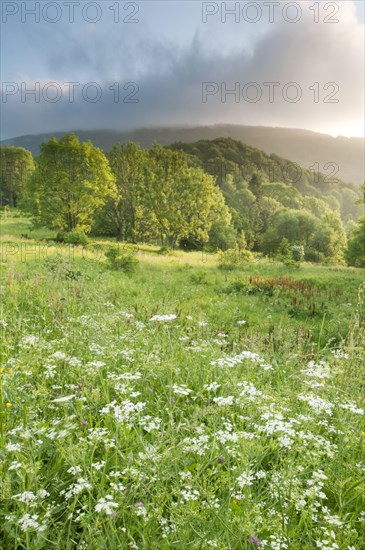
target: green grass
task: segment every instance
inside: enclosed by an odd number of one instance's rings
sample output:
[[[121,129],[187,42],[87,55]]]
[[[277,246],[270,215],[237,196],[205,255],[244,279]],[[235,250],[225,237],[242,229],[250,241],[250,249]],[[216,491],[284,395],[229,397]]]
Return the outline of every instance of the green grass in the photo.
[[[157,247],[138,246],[139,271],[130,275],[108,269],[102,251],[109,243],[100,239],[101,250],[51,246],[42,255],[43,246],[52,233],[39,231],[26,240],[27,220],[9,217],[2,225],[2,320],[0,424],[0,549],[81,549],[253,549],[256,535],[265,549],[363,549],[364,416],[363,292],[361,271],[342,267],[303,265],[298,271],[259,258],[237,270],[220,271],[217,257],[177,251],[171,255],[156,254]]]

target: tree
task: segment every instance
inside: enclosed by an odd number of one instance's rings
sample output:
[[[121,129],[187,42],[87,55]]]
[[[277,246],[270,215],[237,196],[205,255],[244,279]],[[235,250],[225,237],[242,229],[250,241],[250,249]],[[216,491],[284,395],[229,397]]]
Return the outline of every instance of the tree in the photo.
[[[184,153],[164,148],[158,144],[154,144],[149,154],[150,162],[146,175],[144,201],[145,208],[151,212],[163,244],[173,247],[182,239],[192,237],[200,241],[208,241],[208,232],[211,226],[210,212],[214,202],[215,190],[214,178],[206,173],[201,169],[188,166],[187,159]]]
[[[308,245],[311,236],[320,222],[313,214],[304,209],[300,210],[287,209],[278,213],[274,225],[276,233],[278,236],[279,240],[284,237],[292,244],[299,244]]]
[[[93,146],[91,142],[80,143],[75,135],[66,134],[59,141],[53,137],[48,142],[41,145],[41,153],[37,161],[35,170],[27,182],[25,203],[35,217],[37,223],[53,229],[65,230],[69,232],[76,230],[88,233],[91,228],[95,212],[102,207],[108,197],[115,193],[115,182],[110,170],[108,162],[103,152],[99,149]]]
[[[16,207],[24,186],[25,181],[34,169],[35,168],[32,154],[27,150],[21,147],[5,146],[0,146],[0,160],[1,164],[0,179],[0,199],[7,198],[9,201],[10,206]]]
[[[224,194],[224,197],[232,215],[232,219],[233,225],[239,235],[242,231],[245,233],[247,242],[249,248],[252,248],[254,241],[254,229],[251,220],[251,215],[253,211],[253,208],[256,203],[255,197],[251,191],[245,187],[232,194]]]
[[[249,188],[250,190],[255,196],[259,200],[262,195],[263,191],[263,185],[262,176],[256,173],[254,173],[251,178],[249,182]]]
[[[346,259],[348,265],[358,267],[365,268],[365,217],[359,218],[359,223],[358,227],[354,230],[350,237],[345,255]]]
[[[348,265],[358,267],[365,267],[365,217],[360,217],[358,221],[358,226],[355,228],[350,237],[345,255]],[[357,199],[357,204],[364,205],[365,203],[365,183],[361,188],[362,195],[361,198]]]
[[[210,227],[209,232],[209,243],[214,246],[222,250],[233,248],[236,244],[237,235],[235,230],[231,223],[232,217],[228,207],[225,202],[223,194],[218,187],[215,187],[213,191],[213,203],[210,211],[209,218]]]
[[[147,213],[143,211],[143,192],[148,154],[137,144],[132,141],[126,144],[120,143],[113,146],[108,156],[110,167],[115,178],[116,186],[116,192],[108,201],[102,212],[109,222],[118,241],[125,240],[130,240],[134,242],[140,237],[143,232],[142,226],[148,217]]]

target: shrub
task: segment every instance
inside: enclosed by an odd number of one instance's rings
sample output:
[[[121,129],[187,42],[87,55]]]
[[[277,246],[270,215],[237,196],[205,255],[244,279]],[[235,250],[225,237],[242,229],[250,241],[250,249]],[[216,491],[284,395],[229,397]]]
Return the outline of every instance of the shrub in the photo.
[[[89,242],[88,238],[84,233],[80,231],[74,230],[75,231],[67,232],[59,232],[56,237],[56,241],[61,242],[68,244],[87,246]]]
[[[252,260],[253,256],[251,252],[247,250],[230,249],[224,252],[221,252],[219,256],[219,268],[226,270],[232,270],[241,267],[248,262]]]
[[[157,254],[162,255],[174,256],[176,255],[173,249],[169,247],[166,246],[162,246],[157,252]]]
[[[350,237],[345,255],[346,259],[348,265],[361,268],[365,267],[365,217],[360,218],[358,227],[353,231]]]
[[[324,254],[316,249],[310,246],[305,249],[305,254],[304,259],[309,262],[317,263],[321,263],[324,262],[325,258]]]
[[[107,259],[108,267],[113,270],[118,270],[122,271],[126,273],[133,273],[137,270],[139,263],[138,259],[136,257],[136,251],[131,248],[122,248],[116,245],[110,247],[105,253]]]
[[[82,277],[83,275],[80,269],[76,269],[69,260],[61,257],[55,257],[53,258],[48,258],[44,261],[44,265],[45,269],[53,274],[57,277],[61,279],[76,280]]]
[[[301,245],[292,245],[291,248],[291,254],[292,258],[295,262],[299,262],[303,260],[304,256],[304,247]]]

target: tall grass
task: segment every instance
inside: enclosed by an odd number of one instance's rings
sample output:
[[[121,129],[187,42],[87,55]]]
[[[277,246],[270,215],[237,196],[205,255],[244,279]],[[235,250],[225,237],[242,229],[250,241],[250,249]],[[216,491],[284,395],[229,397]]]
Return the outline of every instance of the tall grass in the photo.
[[[171,257],[155,256],[152,251],[139,251],[140,270],[131,274],[109,270],[104,259],[66,258],[45,259],[10,257],[2,263],[0,450],[1,464],[0,549],[48,549],[245,549],[363,549],[364,422],[363,294],[358,292],[362,274],[357,270],[305,266],[293,274],[277,264],[258,262],[246,265],[244,270],[219,271],[214,259],[202,265],[194,254]]]

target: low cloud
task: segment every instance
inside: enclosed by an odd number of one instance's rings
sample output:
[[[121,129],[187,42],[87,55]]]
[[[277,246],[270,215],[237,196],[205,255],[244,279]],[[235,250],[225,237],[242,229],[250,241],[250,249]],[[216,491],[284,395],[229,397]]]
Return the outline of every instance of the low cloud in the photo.
[[[175,45],[171,37],[156,38],[156,32],[150,33],[142,25],[132,34],[117,33],[115,28],[99,27],[83,28],[77,33],[56,26],[51,35],[48,30],[34,39],[32,53],[39,56],[34,65],[25,66],[17,73],[6,72],[7,81],[15,85],[3,83],[2,106],[2,138],[25,134],[74,129],[127,129],[150,126],[167,126],[230,123],[304,128],[332,134],[360,135],[364,115],[363,26],[358,22],[354,3],[341,3],[338,23],[314,23],[312,11],[304,10],[300,21],[291,23],[281,19],[272,24],[260,24],[255,35],[253,26],[242,25],[242,34],[248,28],[249,34],[241,37],[235,21],[223,24],[220,18],[197,25],[193,36]],[[219,51],[220,36],[229,36],[231,30],[235,38]],[[36,86],[37,94],[25,93]],[[29,38],[30,29],[24,28],[23,33]],[[247,37],[251,32],[252,38],[248,44]],[[21,81],[26,83],[22,92]],[[79,83],[71,85],[64,82]]]

